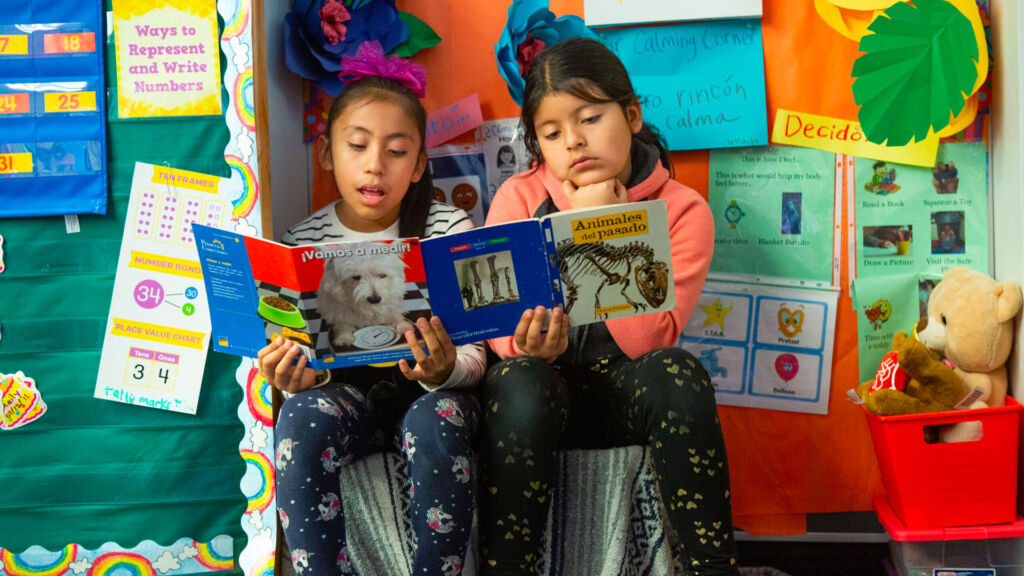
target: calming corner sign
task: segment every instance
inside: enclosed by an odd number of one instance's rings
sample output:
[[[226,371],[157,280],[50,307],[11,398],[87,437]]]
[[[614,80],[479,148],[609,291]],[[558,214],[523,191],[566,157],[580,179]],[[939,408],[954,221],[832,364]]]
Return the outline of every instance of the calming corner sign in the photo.
[[[625,64],[642,104],[645,121],[656,127],[664,135],[670,150],[681,150],[763,145],[768,143],[763,55],[760,19],[739,20],[680,24],[662,27],[604,30],[599,32],[601,39]]]

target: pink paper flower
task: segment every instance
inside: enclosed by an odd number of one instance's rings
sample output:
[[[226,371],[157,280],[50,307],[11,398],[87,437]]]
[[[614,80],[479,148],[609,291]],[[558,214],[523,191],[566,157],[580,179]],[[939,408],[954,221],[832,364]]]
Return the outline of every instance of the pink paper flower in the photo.
[[[336,44],[345,40],[347,30],[344,23],[349,21],[352,18],[341,0],[326,0],[319,12],[323,32],[329,43]]]

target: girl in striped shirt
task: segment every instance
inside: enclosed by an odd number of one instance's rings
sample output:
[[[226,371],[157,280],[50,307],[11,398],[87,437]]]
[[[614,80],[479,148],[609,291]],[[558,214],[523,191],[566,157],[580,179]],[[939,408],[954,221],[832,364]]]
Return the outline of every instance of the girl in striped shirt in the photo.
[[[303,576],[356,574],[346,543],[345,516],[339,492],[340,468],[373,452],[391,450],[404,452],[412,482],[410,514],[418,545],[412,562],[413,574],[459,573],[468,547],[473,512],[472,447],[480,411],[477,401],[463,390],[479,382],[486,362],[482,344],[453,346],[439,318],[419,319],[415,325],[426,346],[422,348],[413,329],[404,333],[417,362],[402,360],[390,367],[362,366],[315,374],[295,343],[279,339],[258,352],[259,373],[273,386],[292,395],[281,407],[275,429],[278,509],[296,573]],[[334,102],[328,116],[326,135],[317,142],[318,161],[333,174],[341,198],[288,230],[282,241],[289,244],[436,236],[473,227],[466,212],[434,201],[425,148],[426,113],[417,96],[421,97],[426,73],[413,63],[385,57],[379,47],[367,43],[343,68],[342,79],[351,82]]]

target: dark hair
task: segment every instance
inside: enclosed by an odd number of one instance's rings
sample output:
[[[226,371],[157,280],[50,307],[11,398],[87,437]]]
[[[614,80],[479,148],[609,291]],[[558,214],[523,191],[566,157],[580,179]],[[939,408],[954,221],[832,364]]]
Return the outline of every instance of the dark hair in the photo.
[[[886,162],[882,161],[878,161],[873,164],[873,170],[877,170],[877,169],[882,167],[886,167]]]
[[[333,103],[328,114],[325,133],[330,144],[330,132],[333,124],[351,105],[370,102],[388,101],[400,105],[417,126],[420,139],[420,153],[425,155],[426,112],[417,96],[408,88],[392,79],[377,77],[368,77],[347,85]],[[424,237],[427,216],[431,202],[434,196],[432,179],[428,165],[419,181],[411,184],[401,202],[399,212],[399,237]]]
[[[553,93],[566,93],[592,103],[618,103],[624,110],[639,100],[625,67],[617,56],[598,41],[585,38],[571,38],[548,47],[537,56],[526,75],[521,118],[525,133],[525,145],[533,161],[540,165],[543,161],[533,120],[539,106],[544,97]],[[639,133],[633,135],[634,139],[653,145],[658,149],[661,162],[671,173],[673,169],[670,156],[665,143],[656,129],[645,121]]]

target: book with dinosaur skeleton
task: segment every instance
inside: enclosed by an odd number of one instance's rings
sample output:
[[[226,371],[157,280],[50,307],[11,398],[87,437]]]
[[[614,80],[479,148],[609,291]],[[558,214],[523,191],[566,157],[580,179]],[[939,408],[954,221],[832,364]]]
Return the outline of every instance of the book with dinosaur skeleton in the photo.
[[[559,305],[568,313],[570,325],[582,325],[617,318],[673,310],[675,305],[667,206],[663,199],[559,212],[544,217],[488,226],[421,242],[434,313],[441,318],[452,337],[491,338],[512,334],[524,310],[541,305],[549,309]]]

